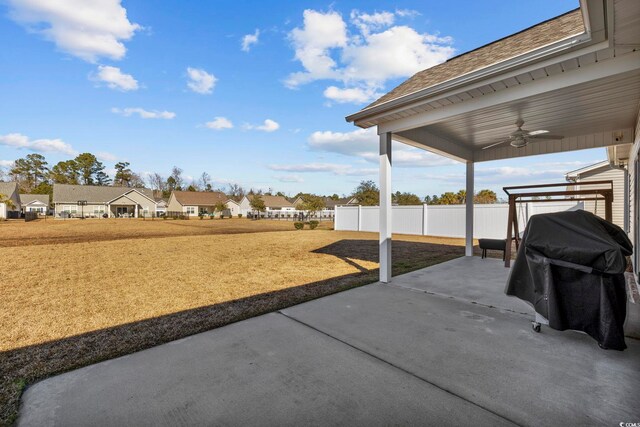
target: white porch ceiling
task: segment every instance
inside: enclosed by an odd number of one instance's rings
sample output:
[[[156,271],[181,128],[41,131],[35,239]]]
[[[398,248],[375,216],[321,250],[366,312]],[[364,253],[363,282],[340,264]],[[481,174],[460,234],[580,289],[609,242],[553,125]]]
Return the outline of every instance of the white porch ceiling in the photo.
[[[517,128],[513,125],[519,118],[525,121],[523,128],[529,130],[545,129],[551,133],[569,137],[634,127],[638,112],[638,103],[640,99],[640,69],[632,72],[561,89],[553,92],[529,97],[510,103],[498,105],[449,118],[445,121],[426,126],[420,129],[473,151],[502,140]],[[408,136],[407,132],[399,132],[399,136]]]
[[[636,48],[640,47],[640,1],[636,0],[615,0],[614,12],[613,16],[615,32],[614,33],[614,42],[615,46],[621,47],[628,46],[626,47]]]

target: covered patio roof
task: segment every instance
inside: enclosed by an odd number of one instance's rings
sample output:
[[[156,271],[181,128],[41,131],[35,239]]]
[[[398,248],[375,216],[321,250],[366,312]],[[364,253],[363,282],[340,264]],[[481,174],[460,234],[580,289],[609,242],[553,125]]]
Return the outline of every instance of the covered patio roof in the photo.
[[[479,162],[634,143],[640,96],[640,2],[629,0],[580,0],[580,9],[553,19],[419,73],[371,105],[346,118],[361,128],[377,127],[380,136],[381,240],[381,281],[390,281],[390,253],[391,231],[391,139],[467,163],[467,194],[474,194],[474,163]],[[545,129],[552,135],[561,135],[562,139],[530,141],[525,147],[517,148],[505,143],[488,147],[506,139],[515,130],[517,121],[524,121],[524,129]],[[472,254],[473,220],[473,205],[470,197],[467,206],[467,256]],[[463,68],[461,73],[442,71],[448,68],[456,69],[464,55],[473,56],[477,68]],[[430,72],[445,75],[445,79],[429,78]],[[516,50],[508,41],[519,40]],[[582,20],[583,26],[576,25],[575,18]],[[550,38],[550,34],[556,34],[557,39]]]

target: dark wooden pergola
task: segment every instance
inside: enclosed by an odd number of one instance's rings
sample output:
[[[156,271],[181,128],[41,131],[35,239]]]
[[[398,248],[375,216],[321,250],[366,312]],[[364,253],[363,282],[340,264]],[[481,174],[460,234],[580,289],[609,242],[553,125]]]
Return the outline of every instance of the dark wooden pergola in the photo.
[[[592,181],[577,183],[563,183],[536,185],[516,186],[504,187],[503,189],[508,196],[509,209],[505,253],[505,267],[509,267],[511,259],[511,241],[515,240],[517,252],[519,246],[519,231],[518,218],[516,206],[519,203],[538,203],[564,201],[570,200],[578,202],[585,201],[603,201],[605,205],[605,220],[612,222],[613,185],[613,181],[609,180],[607,181]],[[566,190],[567,187],[580,187],[587,186],[590,188]],[[550,188],[557,188],[562,186],[563,190],[547,190]],[[539,189],[537,191],[527,191],[527,190]]]

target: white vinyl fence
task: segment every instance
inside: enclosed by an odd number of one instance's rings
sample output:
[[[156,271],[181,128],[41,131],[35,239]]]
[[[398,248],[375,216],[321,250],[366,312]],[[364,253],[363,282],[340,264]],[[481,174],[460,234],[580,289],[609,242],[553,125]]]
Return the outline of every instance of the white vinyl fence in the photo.
[[[419,205],[417,206],[392,206],[392,233],[464,238],[465,232],[465,205]],[[474,206],[474,238],[493,238],[504,239],[506,235],[508,216],[508,204],[484,204]],[[379,232],[379,206],[342,206],[335,208],[335,230]],[[527,203],[517,205],[518,220],[521,232],[532,215],[546,213],[579,209],[583,209],[583,203],[577,203],[573,201],[561,202]]]

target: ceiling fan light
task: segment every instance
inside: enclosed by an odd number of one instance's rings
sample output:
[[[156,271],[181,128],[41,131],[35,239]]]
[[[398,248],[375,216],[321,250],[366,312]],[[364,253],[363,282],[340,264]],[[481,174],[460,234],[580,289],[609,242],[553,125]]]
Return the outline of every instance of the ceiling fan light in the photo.
[[[527,140],[524,138],[520,138],[515,138],[511,141],[510,145],[516,148],[521,148],[527,145]]]

